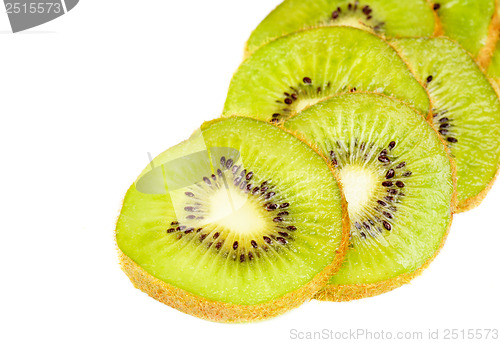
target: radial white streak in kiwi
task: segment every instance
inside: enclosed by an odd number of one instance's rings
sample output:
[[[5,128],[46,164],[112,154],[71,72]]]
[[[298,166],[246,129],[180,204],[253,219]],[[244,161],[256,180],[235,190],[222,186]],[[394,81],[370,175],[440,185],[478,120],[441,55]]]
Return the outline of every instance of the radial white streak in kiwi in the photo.
[[[296,113],[300,112],[309,107],[317,103],[323,99],[313,98],[301,98],[294,106],[294,112]]]
[[[344,191],[345,196],[348,203],[349,215],[359,215],[359,211],[370,201],[376,189],[378,177],[370,170],[361,167],[357,165],[346,165],[340,172],[340,176]]]

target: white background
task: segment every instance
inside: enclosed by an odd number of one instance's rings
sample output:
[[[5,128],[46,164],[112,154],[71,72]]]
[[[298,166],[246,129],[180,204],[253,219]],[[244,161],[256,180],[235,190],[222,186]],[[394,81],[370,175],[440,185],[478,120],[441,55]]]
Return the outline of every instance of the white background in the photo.
[[[241,60],[244,43],[253,28],[278,4],[277,0],[150,1],[83,1],[67,15],[24,33],[11,34],[6,14],[0,12],[0,173],[2,184],[0,192],[0,342],[168,342],[187,341],[220,342],[291,341],[290,330],[315,331],[326,329],[342,332],[364,328],[375,332],[422,331],[426,337],[429,329],[471,329],[500,329],[499,263],[500,259],[500,185],[496,184],[482,205],[469,213],[457,215],[445,248],[428,270],[411,284],[377,297],[348,303],[322,303],[313,301],[283,316],[262,323],[239,325],[215,324],[186,315],[157,302],[134,288],[119,267],[114,244],[113,231],[125,191],[148,162],[148,151],[154,156],[189,136],[201,122],[219,116],[230,79]]]

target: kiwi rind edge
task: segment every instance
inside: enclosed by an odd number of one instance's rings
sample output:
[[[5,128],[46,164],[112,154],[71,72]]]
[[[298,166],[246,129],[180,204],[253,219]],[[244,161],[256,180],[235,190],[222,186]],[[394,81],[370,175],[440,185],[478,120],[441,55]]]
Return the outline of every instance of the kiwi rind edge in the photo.
[[[115,232],[115,243],[121,268],[135,287],[157,300],[177,310],[193,316],[215,322],[228,323],[237,323],[261,321],[277,316],[299,306],[305,302],[312,299],[318,292],[328,284],[328,280],[340,269],[348,250],[350,226],[350,222],[347,207],[347,202],[344,196],[341,183],[336,172],[321,153],[313,146],[287,129],[280,127],[278,128],[288,133],[308,146],[323,159],[336,180],[341,194],[342,214],[342,231],[341,240],[333,261],[311,280],[300,288],[273,300],[254,305],[240,305],[211,300],[194,294],[156,278],[147,272],[121,250],[118,245]],[[201,126],[201,130],[205,126],[218,121],[225,120],[231,117],[219,118],[205,122]],[[261,120],[255,119],[269,125],[273,125]]]

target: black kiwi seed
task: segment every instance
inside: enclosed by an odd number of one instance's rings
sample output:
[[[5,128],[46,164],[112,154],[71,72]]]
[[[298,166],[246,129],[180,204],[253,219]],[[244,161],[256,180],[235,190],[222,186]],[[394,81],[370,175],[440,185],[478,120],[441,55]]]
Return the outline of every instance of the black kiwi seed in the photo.
[[[219,237],[220,233],[218,232],[217,232],[213,235],[213,239],[217,239]]]
[[[448,117],[444,117],[440,119],[439,122],[444,123],[444,122],[448,122],[449,120],[449,118]]]
[[[381,200],[376,201],[379,203],[377,204],[380,204],[382,206],[387,206],[387,204]]]
[[[385,177],[386,179],[390,179],[394,177],[395,176],[395,172],[394,169],[389,169],[391,170],[388,170]]]
[[[222,156],[220,160],[221,166],[224,167],[225,167],[226,160],[224,156]]]
[[[192,233],[194,230],[194,228],[190,228],[184,231],[186,234]]]
[[[384,181],[383,183],[382,181],[382,186],[387,187],[391,187],[393,184],[393,182],[391,181]]]
[[[383,221],[382,223],[385,229],[389,231],[393,230],[392,229],[392,228],[391,224],[386,221]]]
[[[224,242],[218,242],[215,247],[218,251],[221,247],[222,247],[223,243]]]
[[[253,260],[254,256],[253,256],[252,252],[249,252],[248,254],[248,258],[250,261]]]
[[[216,177],[213,173],[211,176],[211,177],[215,182],[217,178]]]
[[[403,174],[404,177],[408,177],[412,175],[412,172],[410,171],[408,171]]]
[[[177,225],[180,223],[176,221],[172,221],[171,224],[172,225]]]
[[[195,196],[194,193],[190,192],[185,192],[185,196],[186,195],[189,197],[194,197]]]
[[[433,80],[433,76],[431,75],[429,75],[426,79],[427,83],[429,83]]]
[[[405,184],[401,181],[397,181],[396,184],[397,187],[401,188],[405,187]]]
[[[283,211],[279,213],[278,212],[278,216],[290,215],[289,214],[289,212],[287,211]]]
[[[393,217],[393,215],[391,213],[387,212],[383,212],[383,215],[390,219],[394,218]]]
[[[304,83],[307,84],[311,84],[312,82],[311,78],[307,77],[304,77],[303,80]]]
[[[395,167],[398,169],[402,168],[406,166],[406,162],[402,162],[400,163]]]
[[[242,254],[240,256],[240,261],[241,263],[245,262],[245,256],[246,255]]]
[[[391,141],[388,146],[391,151],[394,147],[395,147],[396,143],[395,141]]]
[[[258,245],[254,239],[253,241],[252,239],[251,244],[253,248],[257,248],[258,246]]]
[[[287,240],[285,238],[281,237],[277,237],[276,239],[279,243],[283,245],[287,244]]]
[[[442,123],[441,125],[440,123],[440,128],[447,128],[451,125],[448,123]]]
[[[448,142],[453,143],[457,143],[458,141],[456,138],[452,137],[448,137],[447,140]]]
[[[187,218],[185,219],[194,219],[197,217],[194,215],[189,215],[185,217]]]
[[[440,134],[444,135],[448,134],[448,130],[442,129],[440,129],[439,132]]]
[[[276,217],[272,220],[275,222],[282,222],[283,220],[283,218],[281,217]]]
[[[433,9],[436,10],[440,9],[440,4],[439,3],[435,3],[433,6]]]
[[[332,15],[332,19],[337,19],[339,17],[339,13],[337,11],[333,11]]]
[[[392,195],[395,195],[399,192],[395,189],[388,189],[387,192]]]
[[[272,244],[272,242],[270,238],[266,236],[263,236],[263,240],[268,244]]]
[[[279,113],[275,113],[273,114],[272,115],[273,118],[277,118],[281,115]]]
[[[211,186],[211,183],[209,178],[207,177],[203,177],[203,180],[207,185]]]
[[[267,210],[270,211],[274,210],[278,208],[278,205],[276,204],[268,204],[266,207]]]
[[[280,208],[285,208],[289,207],[290,204],[288,203],[284,203],[280,205]]]
[[[383,163],[389,163],[390,161],[390,160],[387,156],[383,155],[380,155],[378,158],[379,161]]]
[[[227,169],[231,168],[232,164],[233,166],[233,161],[232,159],[228,159],[226,163],[226,167]]]
[[[269,199],[275,195],[275,192],[270,192],[265,195],[265,199]]]
[[[173,229],[169,229],[168,228],[167,233],[171,233],[175,231],[175,229],[171,228]]]
[[[298,229],[294,226],[287,226],[286,229],[290,231],[295,231]]]
[[[293,100],[289,98],[287,98],[284,100],[285,104],[289,105],[292,104]]]
[[[249,181],[250,181],[253,176],[253,172],[250,171],[247,175],[246,173],[246,180]]]
[[[288,237],[290,235],[288,233],[280,231],[280,232],[277,233],[284,237]]]
[[[238,247],[238,241],[234,241],[232,248],[233,246],[233,250],[236,250]]]

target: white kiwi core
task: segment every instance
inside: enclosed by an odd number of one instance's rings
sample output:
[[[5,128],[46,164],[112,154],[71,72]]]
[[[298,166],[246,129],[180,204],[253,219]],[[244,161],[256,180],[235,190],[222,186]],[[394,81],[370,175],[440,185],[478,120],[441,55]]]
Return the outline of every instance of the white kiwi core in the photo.
[[[346,199],[348,203],[348,210],[351,215],[360,214],[364,206],[366,206],[376,191],[377,187],[377,181],[378,179],[375,173],[368,169],[358,165],[347,165],[340,170],[340,177]]]

